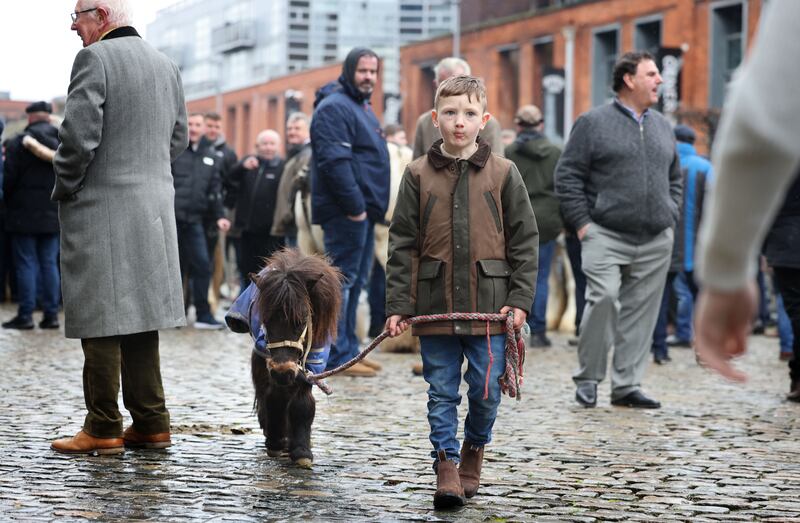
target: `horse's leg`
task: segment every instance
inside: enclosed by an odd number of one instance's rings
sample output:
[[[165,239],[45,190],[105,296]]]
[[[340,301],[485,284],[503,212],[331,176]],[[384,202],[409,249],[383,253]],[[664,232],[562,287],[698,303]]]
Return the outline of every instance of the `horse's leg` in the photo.
[[[313,461],[313,455],[311,449],[311,427],[315,414],[315,403],[310,384],[306,383],[299,383],[299,388],[289,405],[289,443],[290,457],[295,464],[304,468],[311,468]]]
[[[251,375],[255,391],[254,408],[256,412],[260,426],[266,439],[267,437],[267,394],[270,384],[270,376],[264,359],[253,351],[251,358]]]
[[[287,404],[290,398],[286,393],[284,388],[277,388],[273,387],[269,392],[267,399],[267,403],[269,407],[266,414],[266,420],[267,428],[266,435],[267,439],[266,444],[269,456],[273,457],[277,457],[286,452],[287,444]]]

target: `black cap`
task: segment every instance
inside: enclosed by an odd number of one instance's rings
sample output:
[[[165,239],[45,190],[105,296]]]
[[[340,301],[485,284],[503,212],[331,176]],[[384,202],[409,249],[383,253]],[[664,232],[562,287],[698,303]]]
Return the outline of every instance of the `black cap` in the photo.
[[[50,103],[43,101],[39,101],[31,104],[26,107],[25,112],[28,113],[39,112],[43,112],[52,113],[52,106]]]
[[[674,131],[674,135],[677,141],[693,144],[696,138],[696,134],[692,128],[688,126],[680,124],[675,126]]]

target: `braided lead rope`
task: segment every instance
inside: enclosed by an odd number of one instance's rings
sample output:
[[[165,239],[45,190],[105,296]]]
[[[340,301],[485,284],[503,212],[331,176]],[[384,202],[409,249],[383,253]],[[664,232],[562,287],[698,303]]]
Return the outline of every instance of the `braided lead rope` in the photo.
[[[507,314],[491,313],[456,313],[425,315],[409,318],[401,323],[410,325],[447,321],[505,322],[506,340],[505,348],[506,360],[506,366],[504,374],[499,378],[502,392],[521,401],[522,371],[522,365],[524,361],[524,344],[520,332],[513,329],[513,311]],[[329,386],[321,380],[344,371],[361,361],[385,339],[389,336],[388,331],[384,331],[356,356],[347,362],[333,369],[317,374],[307,374],[307,379],[312,383],[318,385],[327,395],[332,392]]]

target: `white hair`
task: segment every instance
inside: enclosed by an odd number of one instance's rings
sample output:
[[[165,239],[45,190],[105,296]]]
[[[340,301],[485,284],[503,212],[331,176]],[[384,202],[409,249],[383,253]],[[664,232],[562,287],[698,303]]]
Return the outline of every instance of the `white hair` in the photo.
[[[302,112],[297,111],[290,114],[287,119],[287,124],[298,121],[303,121],[306,125],[310,125],[310,119],[308,115]]]
[[[280,142],[280,135],[277,131],[270,129],[266,129],[258,133],[256,140],[258,144],[268,137],[272,137],[278,142]]]
[[[132,25],[133,21],[132,9],[129,0],[85,0],[82,9],[103,7],[108,13],[108,20],[111,25],[117,27]],[[97,16],[95,11],[94,15]]]
[[[434,73],[438,81],[442,73],[449,72],[451,77],[456,71],[461,70],[466,75],[471,75],[471,69],[468,63],[463,59],[456,57],[447,57],[438,62],[438,63],[434,68]]]

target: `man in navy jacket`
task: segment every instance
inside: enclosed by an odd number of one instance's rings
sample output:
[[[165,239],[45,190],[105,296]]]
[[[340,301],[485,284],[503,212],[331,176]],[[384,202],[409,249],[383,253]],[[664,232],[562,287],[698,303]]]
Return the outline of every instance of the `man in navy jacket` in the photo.
[[[390,168],[387,148],[380,124],[370,106],[370,98],[379,72],[379,59],[373,51],[365,48],[354,48],[346,57],[340,79],[325,86],[318,92],[311,127],[313,158],[311,174],[312,192],[312,222],[321,225],[325,235],[325,251],[344,275],[342,307],[336,342],[332,347],[328,367],[333,368],[345,362],[358,353],[359,341],[355,333],[355,318],[359,295],[373,261],[373,227],[376,222],[383,221],[389,198]],[[356,376],[371,376],[375,374],[375,364],[369,362],[352,366],[347,373]]]

